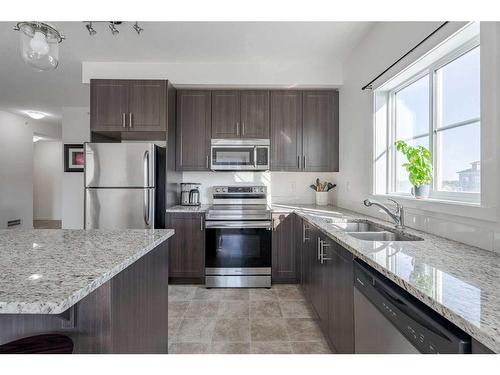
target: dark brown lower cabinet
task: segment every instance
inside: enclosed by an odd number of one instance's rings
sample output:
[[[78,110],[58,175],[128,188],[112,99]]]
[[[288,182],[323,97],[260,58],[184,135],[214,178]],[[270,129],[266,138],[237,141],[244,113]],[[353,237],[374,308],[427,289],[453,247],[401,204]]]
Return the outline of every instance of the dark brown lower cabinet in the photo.
[[[295,216],[294,212],[289,214],[273,214],[273,221],[272,246],[272,283],[297,283],[299,274],[298,270],[297,253],[295,238]]]
[[[303,220],[302,232],[301,265],[302,272],[301,283],[306,298],[311,304],[318,320],[319,324],[333,351],[339,353],[354,353],[354,330],[353,289],[353,255],[305,220]]]
[[[204,214],[200,213],[171,213],[167,215],[167,228],[171,228],[175,230],[174,236],[170,238],[169,249],[169,281],[172,283],[204,283],[205,267],[205,243]]]
[[[347,354],[354,352],[354,334],[353,275],[353,255],[335,242],[330,240],[330,246],[325,251],[327,257],[332,260],[325,260],[328,270],[328,277],[327,288],[332,292],[329,299],[328,330],[328,338],[331,344],[338,353]]]

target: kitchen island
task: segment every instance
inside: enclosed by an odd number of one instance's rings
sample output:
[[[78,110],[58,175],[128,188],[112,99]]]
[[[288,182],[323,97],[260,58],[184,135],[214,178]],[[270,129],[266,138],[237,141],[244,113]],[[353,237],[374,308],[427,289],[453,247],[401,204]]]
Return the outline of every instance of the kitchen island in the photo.
[[[47,333],[60,333],[73,339],[75,353],[166,353],[168,345],[168,253],[166,240],[174,234],[173,229],[159,230],[0,230],[0,345],[25,337]]]

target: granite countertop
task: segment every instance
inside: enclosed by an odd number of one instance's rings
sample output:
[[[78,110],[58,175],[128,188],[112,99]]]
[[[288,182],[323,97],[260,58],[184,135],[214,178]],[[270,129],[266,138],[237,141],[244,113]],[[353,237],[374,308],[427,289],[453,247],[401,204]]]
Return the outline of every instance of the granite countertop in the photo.
[[[167,209],[166,210],[167,213],[201,213],[206,212],[211,205],[203,204],[202,205],[196,206],[185,206],[179,205],[173,206]]]
[[[342,223],[350,219],[367,219],[387,227],[394,228],[393,224],[363,214],[331,206],[301,205],[273,205],[273,212],[279,213],[294,212],[306,219],[335,241],[390,279],[414,296],[496,353],[500,353],[500,255],[495,253],[408,228],[403,232],[425,239],[421,241],[404,242],[400,241],[388,242],[365,241],[354,238],[331,224],[329,221]]]
[[[117,274],[173,235],[175,230],[169,229],[160,230],[0,230],[0,313],[60,314],[75,304]]]

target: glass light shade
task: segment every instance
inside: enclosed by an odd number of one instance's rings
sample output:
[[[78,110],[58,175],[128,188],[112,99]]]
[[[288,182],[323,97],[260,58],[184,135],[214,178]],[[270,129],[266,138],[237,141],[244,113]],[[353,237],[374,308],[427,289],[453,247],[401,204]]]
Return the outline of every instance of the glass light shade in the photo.
[[[25,62],[36,70],[41,71],[47,71],[55,69],[58,66],[59,60],[58,54],[59,50],[59,44],[62,40],[61,35],[52,26],[38,22],[22,22],[17,25],[20,32],[21,56]]]

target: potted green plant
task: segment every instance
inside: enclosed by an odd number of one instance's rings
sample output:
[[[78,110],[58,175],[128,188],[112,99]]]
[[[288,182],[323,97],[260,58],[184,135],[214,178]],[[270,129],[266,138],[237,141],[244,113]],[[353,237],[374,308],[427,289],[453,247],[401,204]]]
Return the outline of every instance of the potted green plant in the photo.
[[[429,195],[429,185],[432,181],[432,156],[430,151],[426,148],[422,146],[413,147],[408,145],[405,141],[396,141],[396,149],[406,156],[408,162],[403,164],[403,166],[408,173],[409,182],[413,185],[411,193],[418,199],[428,197]]]

